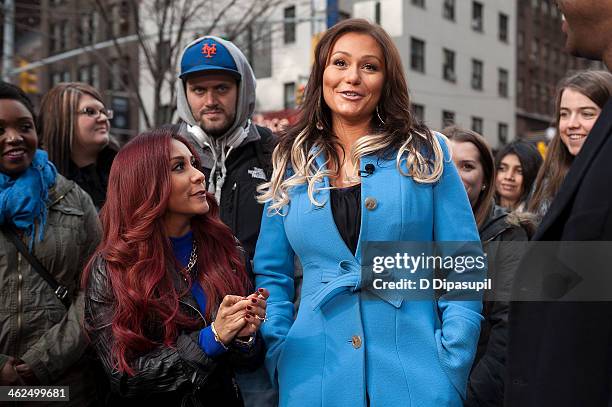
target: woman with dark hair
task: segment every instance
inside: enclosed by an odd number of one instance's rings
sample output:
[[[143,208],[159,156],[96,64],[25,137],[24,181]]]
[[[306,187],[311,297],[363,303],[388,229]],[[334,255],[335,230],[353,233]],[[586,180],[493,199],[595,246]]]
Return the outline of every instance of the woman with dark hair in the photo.
[[[521,141],[514,141],[500,149],[496,156],[497,173],[495,182],[496,194],[496,203],[510,211],[524,211],[539,169],[542,163],[542,157],[535,147],[531,144]]]
[[[104,203],[110,168],[118,147],[112,142],[109,134],[110,126],[109,120],[113,118],[113,111],[106,108],[101,94],[93,87],[85,83],[70,82],[58,84],[46,93],[42,100],[38,125],[40,131],[42,147],[48,152],[50,160],[54,163],[60,173],[74,181],[90,195],[98,211]]]
[[[84,284],[87,288],[85,317],[90,336],[110,380],[109,405],[131,405],[136,402],[148,405],[183,406],[215,405],[242,406],[242,399],[234,378],[234,368],[256,368],[262,357],[262,343],[254,336],[266,314],[267,290],[261,289],[245,298],[249,285],[243,254],[229,228],[218,219],[218,207],[214,198],[206,192],[197,157],[190,145],[173,130],[167,128],[140,135],[126,145],[117,155],[110,172],[107,201],[101,212],[103,239],[85,272]]]
[[[454,125],[441,131],[449,138],[453,159],[467,192],[478,225],[480,237],[488,257],[487,277],[492,280],[492,289],[485,297],[483,308],[483,321],[476,355],[468,383],[467,398],[463,406],[499,406],[503,404],[506,348],[508,337],[508,320],[510,293],[517,267],[522,255],[522,244],[514,244],[509,242],[526,242],[534,231],[535,225],[533,221],[527,214],[509,213],[502,207],[495,205],[494,198],[495,167],[492,153],[485,139],[475,132]]]
[[[482,253],[473,215],[459,176],[450,159],[445,139],[417,121],[411,113],[408,90],[399,52],[388,34],[381,27],[360,19],[348,19],[330,28],[318,43],[299,121],[282,137],[273,155],[273,174],[269,182],[262,185],[260,199],[266,206],[254,261],[257,286],[269,288],[268,321],[261,329],[268,349],[265,362],[272,380],[279,384],[280,406],[303,405],[324,406],[461,405],[480,330],[481,301],[452,301],[445,295],[436,299],[432,290],[424,301],[410,301],[374,287],[368,278],[362,279],[361,268],[368,265],[363,244],[368,241],[476,241],[478,248],[468,253]],[[297,255],[303,267],[300,307],[294,320],[294,260]],[[465,255],[468,250],[460,249],[454,254]]]
[[[22,90],[10,84],[0,81],[0,288],[0,386],[48,385],[69,387],[69,394],[65,394],[67,406],[87,406],[95,403],[95,388],[90,361],[85,355],[87,342],[82,328],[83,308],[83,295],[78,289],[83,267],[99,242],[101,232],[96,211],[88,195],[74,183],[59,175],[44,150],[39,150],[32,104]]]
[[[605,71],[580,71],[563,78],[557,87],[557,93],[555,105],[556,129],[556,135],[549,144],[545,160],[536,178],[533,197],[530,201],[529,209],[540,217],[544,216],[557,193],[574,159],[581,149],[592,128],[606,103],[612,95],[612,74]]]

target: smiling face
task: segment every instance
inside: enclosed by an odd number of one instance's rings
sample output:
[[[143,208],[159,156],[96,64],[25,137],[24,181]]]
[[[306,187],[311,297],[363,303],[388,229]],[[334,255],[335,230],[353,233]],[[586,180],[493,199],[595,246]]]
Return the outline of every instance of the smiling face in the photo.
[[[471,206],[474,207],[481,193],[486,187],[484,184],[485,177],[480,155],[477,147],[472,142],[459,142],[450,140],[450,144],[452,151],[452,156],[467,193]]]
[[[523,176],[523,170],[519,159],[516,154],[508,154],[503,157],[497,169],[496,184],[496,190],[500,198],[501,205],[508,208],[513,208],[518,202],[522,194]]]
[[[236,79],[231,75],[227,73],[198,73],[187,77],[186,84],[186,95],[193,116],[203,130],[212,137],[218,137],[224,135],[234,123],[236,115],[236,110],[238,90]]]
[[[37,148],[37,137],[33,118],[30,112],[23,104],[18,101],[10,99],[0,99],[0,172],[12,176],[17,176],[23,172],[30,166]]]
[[[373,37],[365,34],[351,32],[343,35],[336,41],[331,51],[330,56],[323,74],[323,95],[325,102],[332,112],[332,119],[335,123],[339,122],[358,123],[369,122],[380,99],[385,77],[385,64],[382,49]]]
[[[108,118],[105,114],[98,114],[94,117],[82,112],[87,111],[92,111],[96,113],[105,108],[102,102],[88,94],[84,94],[80,97],[77,110],[78,112],[76,135],[72,148],[74,154],[80,154],[81,152],[98,153],[108,145],[110,124]]]
[[[173,139],[171,143],[170,168],[171,168],[171,191],[164,219],[168,231],[181,230],[188,224],[193,216],[206,214],[209,210],[204,183],[205,175],[195,167],[195,159],[186,145],[177,140]],[[183,235],[181,231],[177,236]]]
[[[560,139],[567,148],[571,155],[576,156],[581,149],[588,135],[602,110],[593,101],[583,94],[571,88],[567,88],[563,90],[560,103],[559,123],[558,123]]]

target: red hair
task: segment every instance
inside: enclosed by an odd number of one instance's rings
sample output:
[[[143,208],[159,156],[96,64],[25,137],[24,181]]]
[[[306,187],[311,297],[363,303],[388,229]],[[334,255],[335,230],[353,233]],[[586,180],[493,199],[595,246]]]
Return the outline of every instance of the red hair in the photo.
[[[173,346],[181,328],[197,329],[199,322],[180,312],[179,303],[180,293],[175,289],[173,273],[178,264],[169,238],[166,234],[163,219],[171,192],[171,140],[175,139],[185,144],[197,161],[198,156],[188,142],[171,129],[165,128],[139,135],[126,145],[115,157],[109,176],[107,198],[100,215],[103,228],[103,239],[87,267],[83,279],[85,287],[95,258],[101,256],[105,261],[114,299],[114,311],[112,321],[113,342],[111,352],[120,372],[135,373],[128,363],[131,359],[160,345],[160,340],[167,346]],[[210,321],[214,312],[226,294],[245,295],[250,284],[232,231],[218,218],[219,209],[214,196],[207,194],[209,213],[192,217],[191,226],[198,250],[197,277],[207,297],[206,318]],[[160,324],[161,338],[150,338],[147,334],[152,326],[157,331],[158,327],[150,324]]]

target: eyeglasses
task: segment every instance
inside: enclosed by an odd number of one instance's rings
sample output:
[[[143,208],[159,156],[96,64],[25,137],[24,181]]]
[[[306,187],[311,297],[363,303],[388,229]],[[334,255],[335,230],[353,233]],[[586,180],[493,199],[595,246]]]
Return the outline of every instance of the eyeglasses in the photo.
[[[103,108],[99,109],[91,108],[92,107],[87,107],[80,110],[77,112],[80,114],[84,114],[91,118],[95,118],[95,119],[99,118],[101,114],[103,114],[108,118],[106,119],[111,119],[114,117],[114,113],[112,109]]]

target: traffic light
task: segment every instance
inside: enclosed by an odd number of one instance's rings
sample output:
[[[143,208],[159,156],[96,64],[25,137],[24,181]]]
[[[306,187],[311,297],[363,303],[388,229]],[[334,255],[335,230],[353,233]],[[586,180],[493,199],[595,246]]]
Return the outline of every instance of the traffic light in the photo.
[[[546,157],[547,150],[547,146],[545,142],[543,141],[539,141],[536,146],[538,151],[542,157],[543,158],[545,159]]]
[[[296,106],[299,106],[303,104],[304,98],[305,85],[304,84],[300,84],[297,88],[295,94],[295,100]]]
[[[37,74],[31,71],[23,71],[19,73],[19,87],[27,94],[33,94],[38,93],[38,78]],[[19,66],[22,67],[28,65],[28,62],[24,60],[19,61]]]

